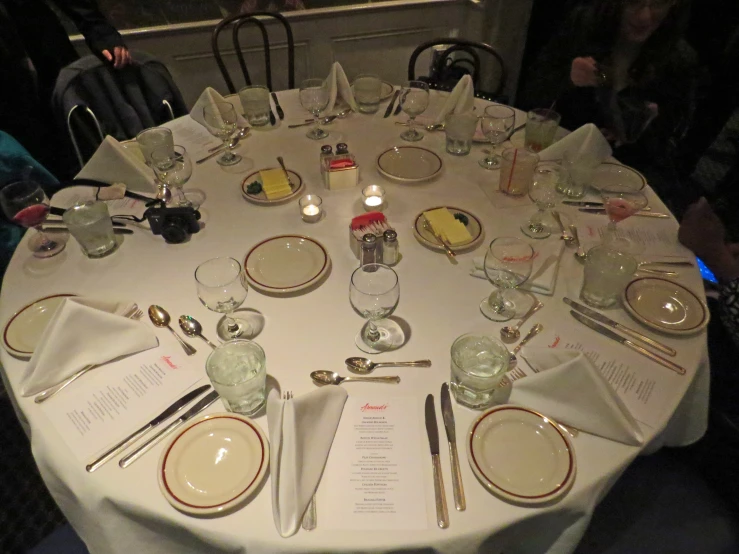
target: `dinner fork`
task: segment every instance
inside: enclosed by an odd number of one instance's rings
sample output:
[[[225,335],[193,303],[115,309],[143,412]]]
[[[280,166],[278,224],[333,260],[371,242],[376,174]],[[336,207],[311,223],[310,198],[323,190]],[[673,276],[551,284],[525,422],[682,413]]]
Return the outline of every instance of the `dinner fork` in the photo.
[[[315,495],[314,493],[304,515],[302,521],[302,527],[306,530],[312,530],[316,528],[316,502]],[[289,401],[293,400],[293,395],[292,391],[286,391],[283,395],[283,399]]]
[[[98,366],[93,364],[84,367],[63,381],[43,391],[34,398],[34,402],[39,404],[47,400],[55,395],[70,384],[83,375]],[[129,319],[138,320],[142,317],[144,312],[139,308],[137,304],[133,304],[122,316]]]

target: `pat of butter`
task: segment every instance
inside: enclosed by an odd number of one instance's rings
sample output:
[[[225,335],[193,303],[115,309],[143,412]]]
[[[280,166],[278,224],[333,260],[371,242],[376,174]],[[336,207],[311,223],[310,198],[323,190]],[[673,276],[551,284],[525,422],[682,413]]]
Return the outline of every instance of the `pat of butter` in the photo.
[[[452,246],[463,244],[471,241],[472,237],[464,225],[451,214],[446,207],[424,212],[424,214],[434,231]]]
[[[289,188],[289,183],[282,169],[270,169],[266,170],[260,170],[259,172],[262,182],[262,186],[265,191],[285,187]]]

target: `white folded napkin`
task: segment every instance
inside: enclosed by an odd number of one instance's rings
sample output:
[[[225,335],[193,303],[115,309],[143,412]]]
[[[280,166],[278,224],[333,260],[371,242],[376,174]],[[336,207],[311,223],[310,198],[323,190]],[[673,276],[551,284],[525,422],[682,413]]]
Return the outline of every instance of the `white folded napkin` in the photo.
[[[21,391],[24,396],[34,395],[62,381],[87,365],[99,365],[117,358],[132,354],[158,346],[158,340],[154,332],[139,322],[122,316],[133,309],[132,303],[81,297],[71,297],[64,300],[53,315],[21,377]]]
[[[194,120],[207,128],[209,127],[206,123],[204,118],[203,109],[206,106],[218,102],[223,102],[230,103],[235,109],[237,116],[237,126],[242,127],[249,126],[243,115],[243,109],[238,95],[231,95],[225,98],[213,88],[207,87],[200,96],[193,106],[190,112],[190,117]]]
[[[514,381],[509,402],[533,409],[555,420],[585,432],[630,445],[640,445],[645,441],[639,425],[617,394],[601,373],[581,351],[546,348],[524,347],[522,351],[525,360],[521,364],[528,363],[539,372]]]
[[[338,98],[343,99],[353,111],[357,112],[358,108],[351,86],[345,73],[339,62],[335,62],[332,66],[329,74],[326,80],[329,90],[329,102],[325,111],[327,113],[331,113],[335,105]]]
[[[444,122],[447,115],[451,113],[460,114],[472,112],[474,107],[474,86],[470,75],[464,75],[454,87],[441,110],[437,115],[434,123],[438,124]]]
[[[98,148],[76,177],[82,179],[91,179],[106,182],[110,181],[111,175],[115,175],[115,181],[124,183],[127,189],[134,192],[147,193],[156,192],[157,188],[154,182],[154,172],[144,162],[142,156],[131,149],[126,147],[112,136],[106,136]]]
[[[541,161],[559,160],[563,158],[566,151],[575,154],[575,158],[579,158],[583,156],[588,156],[598,161],[598,163],[602,162],[612,155],[612,150],[608,142],[598,128],[593,123],[588,123],[575,130],[542,151],[538,154]]]
[[[559,266],[564,248],[564,243],[557,235],[556,239],[545,239],[537,243],[534,248],[535,254],[531,277],[519,288],[546,295],[553,295],[555,289]],[[484,269],[484,257],[473,257],[473,267],[470,274],[475,277],[487,279]]]
[[[345,389],[338,386],[326,386],[294,399],[286,401],[281,399],[278,392],[274,390],[270,393],[267,404],[267,414],[271,448],[270,457],[273,515],[276,527],[282,538],[295,534],[300,526],[303,515],[319,483],[347,397]]]

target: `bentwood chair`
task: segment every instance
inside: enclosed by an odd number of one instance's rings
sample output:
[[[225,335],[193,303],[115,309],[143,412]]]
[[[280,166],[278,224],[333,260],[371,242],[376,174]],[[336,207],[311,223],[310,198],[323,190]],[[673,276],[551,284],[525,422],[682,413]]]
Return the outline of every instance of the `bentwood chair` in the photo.
[[[486,43],[457,38],[444,37],[430,40],[419,45],[410,56],[408,68],[408,80],[420,79],[429,82],[430,88],[441,90],[451,90],[463,75],[469,74],[472,78],[475,89],[475,96],[492,101],[505,101],[502,94],[506,83],[507,73],[503,59],[493,47]],[[429,75],[416,77],[416,63],[420,53],[433,48],[432,62]],[[481,83],[489,90],[481,90]],[[493,72],[495,67],[499,68],[497,73]],[[492,81],[492,86],[486,85]],[[485,56],[481,61],[481,54]]]
[[[246,64],[239,37],[242,26],[248,24],[256,26],[261,33],[264,52],[266,84],[269,90],[273,91],[271,46],[268,30],[272,25],[265,24],[264,18],[272,18],[284,27],[287,43],[287,81],[289,89],[295,88],[294,77],[294,41],[291,27],[287,19],[279,13],[265,12],[253,12],[230,16],[218,23],[213,32],[211,39],[212,50],[218,66],[222,74],[230,93],[235,94],[237,90],[222,57],[219,42],[219,34],[228,27],[232,25],[232,42],[246,85],[252,85],[252,80]]]

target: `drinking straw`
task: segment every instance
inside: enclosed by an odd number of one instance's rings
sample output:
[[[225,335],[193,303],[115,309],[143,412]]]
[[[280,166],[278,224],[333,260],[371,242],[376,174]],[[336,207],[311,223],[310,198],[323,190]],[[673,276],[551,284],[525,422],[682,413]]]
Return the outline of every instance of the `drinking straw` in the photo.
[[[515,167],[517,156],[518,148],[514,149],[514,157],[512,161],[511,168],[508,179],[508,181],[506,189],[507,193],[510,193],[511,182]]]

